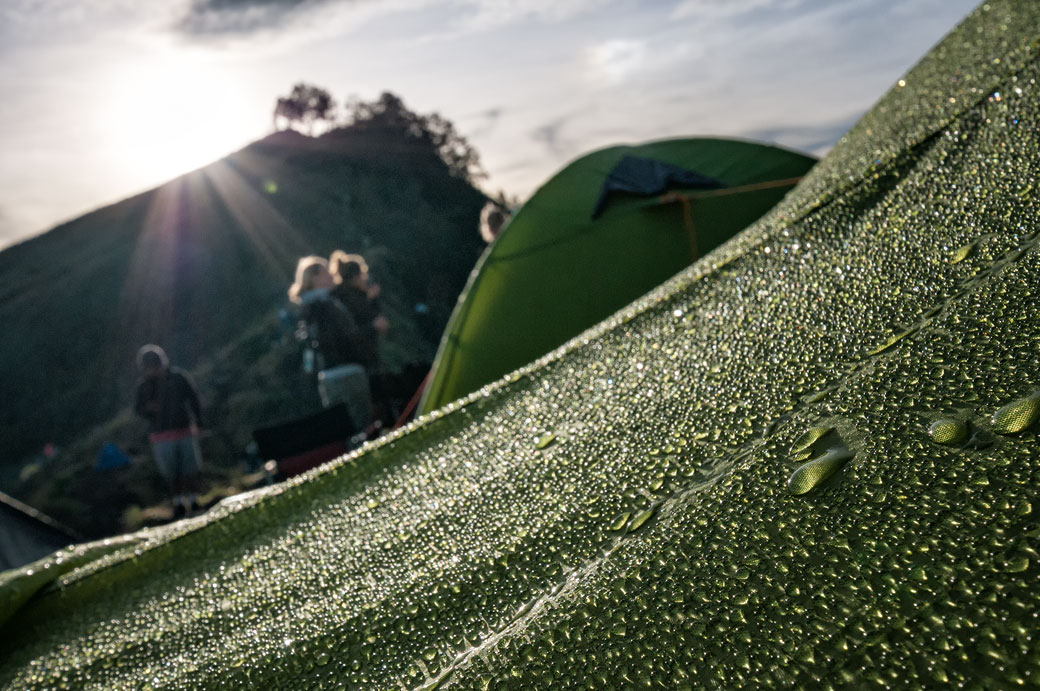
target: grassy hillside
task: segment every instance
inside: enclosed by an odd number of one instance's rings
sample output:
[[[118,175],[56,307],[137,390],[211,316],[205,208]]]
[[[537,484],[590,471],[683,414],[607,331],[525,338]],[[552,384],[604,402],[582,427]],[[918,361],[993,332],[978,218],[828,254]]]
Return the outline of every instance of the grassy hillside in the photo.
[[[394,369],[414,358],[431,358],[442,326],[483,244],[475,230],[484,195],[450,173],[432,149],[389,131],[355,131],[347,127],[313,139],[291,131],[277,133],[215,163],[148,192],[98,210],[0,253],[0,320],[6,331],[0,346],[0,379],[5,385],[0,402],[0,474],[4,487],[82,526],[83,507],[73,500],[63,511],[58,489],[39,486],[50,476],[75,476],[66,486],[72,495],[105,481],[85,475],[106,433],[131,446],[141,435],[120,412],[129,402],[135,377],[133,357],[141,343],[163,344],[174,363],[197,371],[215,438],[210,454],[218,463],[230,462],[229,449],[240,450],[251,427],[310,404],[312,397],[297,395],[313,383],[301,382],[295,345],[282,343],[275,314],[283,305],[297,257],[313,253],[325,255],[338,248],[365,253],[384,291],[383,300],[394,324],[386,345],[387,364]],[[66,448],[57,465],[23,488],[17,475],[48,441]],[[429,305],[429,317],[418,323],[412,307],[419,302]]]

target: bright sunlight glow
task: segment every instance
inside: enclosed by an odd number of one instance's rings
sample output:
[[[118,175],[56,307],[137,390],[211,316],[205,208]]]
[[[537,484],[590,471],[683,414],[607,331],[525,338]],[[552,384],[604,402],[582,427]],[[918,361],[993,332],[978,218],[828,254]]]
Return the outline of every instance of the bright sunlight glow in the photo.
[[[255,119],[242,98],[241,82],[224,66],[207,61],[203,55],[187,56],[182,51],[178,54],[162,53],[124,62],[101,85],[104,107],[96,127],[104,141],[109,173],[141,188],[164,182],[176,176],[215,161],[253,138],[243,124]]]

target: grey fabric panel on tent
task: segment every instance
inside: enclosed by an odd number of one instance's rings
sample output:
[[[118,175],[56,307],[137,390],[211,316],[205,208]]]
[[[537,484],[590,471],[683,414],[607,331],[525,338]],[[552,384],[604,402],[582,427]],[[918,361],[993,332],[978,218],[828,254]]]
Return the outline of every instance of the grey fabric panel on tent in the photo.
[[[18,567],[35,561],[75,541],[73,536],[42,515],[7,495],[0,494],[0,571]]]
[[[630,155],[623,158],[610,173],[603,186],[601,195],[592,214],[593,219],[598,218],[606,207],[612,194],[627,194],[646,197],[664,193],[671,187],[689,189],[717,189],[726,188],[726,184],[712,177],[668,163],[650,158]]]

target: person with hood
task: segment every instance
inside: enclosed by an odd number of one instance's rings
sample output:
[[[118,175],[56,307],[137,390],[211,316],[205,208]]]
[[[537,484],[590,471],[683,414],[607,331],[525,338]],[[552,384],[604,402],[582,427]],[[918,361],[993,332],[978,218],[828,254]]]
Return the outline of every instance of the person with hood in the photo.
[[[198,440],[202,416],[197,390],[189,375],[181,369],[170,367],[167,356],[160,346],[149,344],[140,348],[137,354],[137,364],[141,377],[136,388],[135,412],[150,422],[151,431],[149,438],[158,469],[169,485],[173,502],[174,516],[178,518],[199,509],[198,499],[201,488],[201,453]]]
[[[481,236],[489,245],[493,243],[509,223],[510,219],[510,215],[507,209],[501,204],[493,200],[489,200],[485,205],[481,211],[479,228]]]

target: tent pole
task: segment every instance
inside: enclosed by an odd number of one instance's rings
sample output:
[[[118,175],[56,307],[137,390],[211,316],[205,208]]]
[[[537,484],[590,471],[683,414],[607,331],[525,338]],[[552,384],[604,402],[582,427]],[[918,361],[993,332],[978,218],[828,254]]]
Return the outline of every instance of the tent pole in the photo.
[[[692,198],[688,195],[675,192],[670,192],[657,199],[660,204],[675,202],[682,204],[682,213],[684,226],[687,232],[691,255],[691,262],[696,261],[699,257],[696,235],[696,231],[693,220],[692,211]]]
[[[396,422],[392,429],[395,430],[401,427],[415,408],[419,401],[430,379],[432,372],[432,368],[424,378]]]

